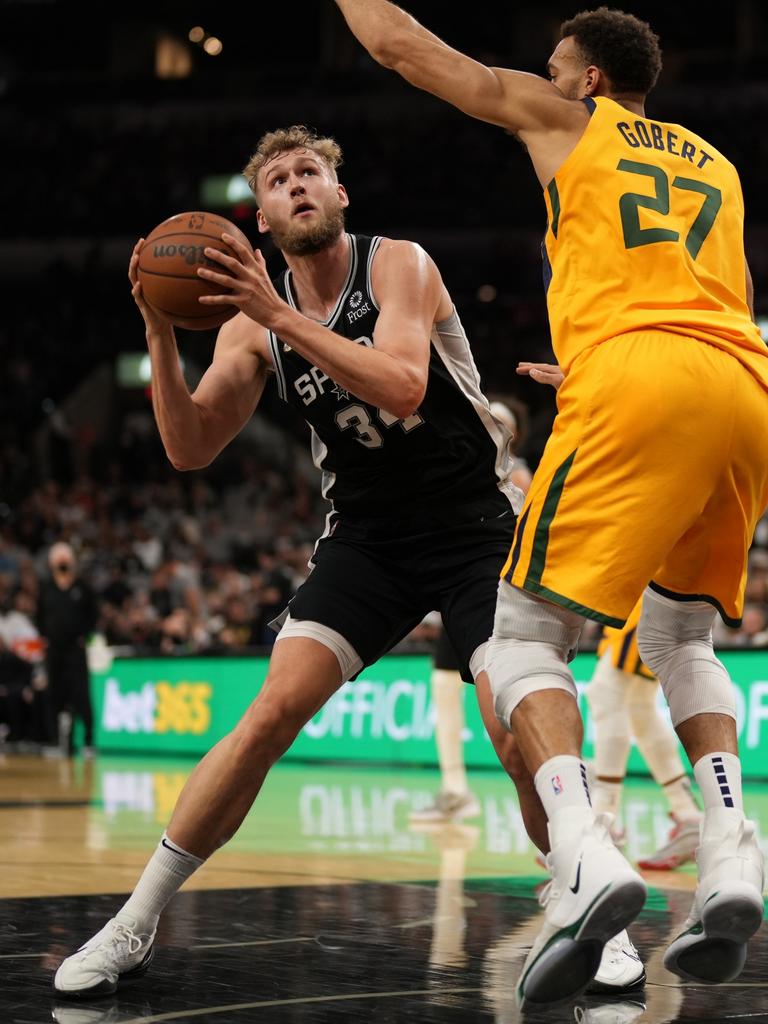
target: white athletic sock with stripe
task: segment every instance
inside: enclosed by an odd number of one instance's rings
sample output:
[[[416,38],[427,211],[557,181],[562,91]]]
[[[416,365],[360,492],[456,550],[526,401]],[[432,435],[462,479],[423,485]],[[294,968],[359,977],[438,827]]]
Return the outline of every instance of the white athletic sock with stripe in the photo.
[[[164,832],[159,844],[141,876],[131,896],[115,917],[129,924],[137,931],[150,933],[154,931],[161,913],[171,898],[188,878],[203,864],[204,860],[186,852],[170,840]]]
[[[534,783],[545,810],[549,822],[553,822],[556,815],[565,808],[582,808],[587,812],[592,813],[587,777],[586,767],[580,758],[570,755],[558,755],[543,763],[535,774]]]
[[[741,776],[741,766],[738,756],[723,752],[714,752],[701,757],[694,767],[694,774],[701,793],[706,811],[716,808],[728,807],[743,812],[743,806]]]

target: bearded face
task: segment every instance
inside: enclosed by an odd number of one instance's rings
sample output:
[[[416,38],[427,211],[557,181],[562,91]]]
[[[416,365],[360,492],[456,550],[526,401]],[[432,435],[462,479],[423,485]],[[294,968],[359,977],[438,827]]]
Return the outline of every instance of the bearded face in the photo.
[[[279,218],[267,219],[274,244],[285,254],[300,256],[316,254],[327,248],[338,240],[344,229],[344,213],[337,195],[333,194],[313,210],[291,214],[288,218]]]
[[[285,254],[291,256],[313,255],[322,251],[336,242],[344,231],[344,209],[348,203],[345,191],[339,184],[334,172],[319,155],[311,150],[301,148],[278,154],[266,164],[260,173],[258,194],[260,205],[258,215],[260,230],[270,232],[277,247]]]

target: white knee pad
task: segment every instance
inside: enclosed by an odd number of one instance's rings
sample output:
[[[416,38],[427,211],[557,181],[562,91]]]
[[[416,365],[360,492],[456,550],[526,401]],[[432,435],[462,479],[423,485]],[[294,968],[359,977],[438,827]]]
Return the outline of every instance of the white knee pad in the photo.
[[[595,729],[595,767],[599,777],[624,777],[631,743],[631,735],[627,702],[628,692],[632,682],[630,675],[612,664],[610,652],[606,652],[599,661],[591,681],[585,691]]]
[[[486,663],[489,641],[486,641],[475,649],[470,659],[469,667],[472,678],[476,681],[478,675],[486,669]]]
[[[537,598],[501,579],[498,594],[493,635],[490,641],[485,665],[494,699],[494,711],[499,722],[507,731],[511,731],[510,718],[516,706],[529,694],[543,689],[560,689],[570,693],[576,700],[577,693],[573,677],[566,663],[577,646],[584,620],[582,616]]]
[[[317,641],[330,650],[337,658],[341,673],[342,682],[346,682],[354,675],[361,671],[363,664],[359,656],[349,642],[341,634],[320,623],[309,620],[295,620],[288,613],[274,643],[291,638],[307,638]]]
[[[648,588],[644,591],[642,612],[638,627],[638,645],[642,661],[659,679],[670,709],[672,721],[675,726],[698,714],[717,713],[737,718],[733,685],[724,666],[715,656],[712,643],[712,627],[716,612],[713,606],[704,601],[686,602],[669,599]]]

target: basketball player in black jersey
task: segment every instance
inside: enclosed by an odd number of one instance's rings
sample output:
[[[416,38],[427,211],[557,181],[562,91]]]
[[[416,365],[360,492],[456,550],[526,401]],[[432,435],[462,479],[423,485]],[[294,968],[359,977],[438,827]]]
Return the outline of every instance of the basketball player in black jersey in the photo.
[[[334,692],[395,645],[431,610],[439,609],[465,679],[475,681],[484,722],[505,769],[515,778],[528,831],[540,849],[548,846],[542,808],[529,777],[521,773],[511,737],[496,721],[483,665],[484,647],[492,628],[499,570],[509,548],[521,492],[507,483],[509,431],[490,413],[460,320],[433,260],[415,243],[345,233],[343,212],[349,201],[335,171],[342,155],[336,143],[295,127],[265,135],[245,172],[258,201],[258,230],[270,233],[285,256],[288,270],[272,283],[261,256],[225,235],[239,259],[206,250],[223,268],[198,270],[201,276],[234,288],[225,298],[200,299],[207,304],[234,303],[242,311],[220,329],[212,362],[192,396],[182,376],[173,329],[145,303],[136,277],[140,240],[128,269],[134,296],[145,321],[153,373],[152,404],[169,459],[178,470],[206,467],[250,419],[269,378],[274,375],[280,395],[300,411],[311,427],[314,458],[323,473],[323,493],[331,502],[327,528],[313,555],[313,570],[290,603],[277,640],[264,686],[238,725],[204,757],[185,784],[168,827],[131,897],[107,926],[61,965],[54,980],[58,995],[82,999],[114,992],[120,976],[141,972],[150,962],[159,914],[185,879],[238,830],[271,767]]]

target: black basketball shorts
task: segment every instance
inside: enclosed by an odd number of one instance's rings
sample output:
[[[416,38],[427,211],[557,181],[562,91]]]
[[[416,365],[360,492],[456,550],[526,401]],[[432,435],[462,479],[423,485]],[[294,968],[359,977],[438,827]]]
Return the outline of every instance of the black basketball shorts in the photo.
[[[384,519],[354,518],[333,512],[330,531],[318,544],[313,560],[315,566],[288,606],[292,620],[311,620],[336,631],[354,648],[365,667],[375,662],[408,634],[430,611],[439,610],[465,682],[472,682],[469,664],[473,654],[492,634],[499,576],[512,542],[516,515],[502,494],[486,502],[440,512]]]
[[[434,668],[439,670],[448,671],[459,671],[459,660],[447,635],[445,629],[442,629],[438,638],[436,645],[434,657]]]

